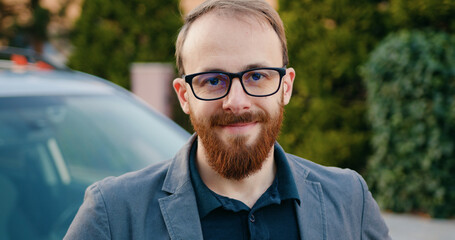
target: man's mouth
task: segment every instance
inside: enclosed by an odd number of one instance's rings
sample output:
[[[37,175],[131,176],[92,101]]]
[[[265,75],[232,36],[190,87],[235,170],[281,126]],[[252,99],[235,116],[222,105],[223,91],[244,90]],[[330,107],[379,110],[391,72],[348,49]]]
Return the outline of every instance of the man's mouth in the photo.
[[[236,115],[229,113],[224,113],[216,114],[211,117],[210,122],[211,127],[218,127],[224,129],[232,129],[232,131],[243,131],[248,130],[253,127],[260,123],[264,122],[268,119],[264,112],[251,113],[253,112],[248,112],[240,115]]]
[[[255,126],[258,123],[256,122],[243,122],[241,123],[235,123],[223,125],[220,125],[220,127],[224,129],[230,133],[235,134],[240,134],[245,133]]]

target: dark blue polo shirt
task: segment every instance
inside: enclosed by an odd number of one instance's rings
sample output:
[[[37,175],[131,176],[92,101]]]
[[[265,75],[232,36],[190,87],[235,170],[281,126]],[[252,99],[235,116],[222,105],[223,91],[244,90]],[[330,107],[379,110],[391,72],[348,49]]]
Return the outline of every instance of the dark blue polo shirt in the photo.
[[[272,184],[257,201],[251,209],[241,201],[219,195],[209,189],[203,182],[197,170],[196,163],[196,156],[197,142],[196,140],[191,149],[190,156],[190,171],[192,183],[195,190],[202,230],[204,239],[234,239],[238,240],[247,239],[300,239],[295,207],[300,201],[296,186],[288,163],[284,153],[279,148],[275,147],[274,156],[277,169],[276,176]]]

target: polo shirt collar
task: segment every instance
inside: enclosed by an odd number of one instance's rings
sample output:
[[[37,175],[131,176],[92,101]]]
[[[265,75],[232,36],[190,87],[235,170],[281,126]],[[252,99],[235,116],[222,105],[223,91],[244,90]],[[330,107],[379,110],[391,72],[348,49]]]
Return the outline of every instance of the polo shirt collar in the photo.
[[[194,188],[196,197],[199,214],[200,218],[204,217],[213,210],[217,208],[222,206],[218,199],[212,194],[212,192],[205,184],[202,180],[196,166],[196,155],[198,142],[199,141],[195,140],[191,148],[189,158],[189,163],[191,180]]]
[[[278,191],[281,197],[281,200],[291,199],[295,199],[300,206],[300,198],[294,178],[292,171],[285,153],[278,143],[275,142],[274,147],[274,157],[277,169],[276,177],[278,180]]]

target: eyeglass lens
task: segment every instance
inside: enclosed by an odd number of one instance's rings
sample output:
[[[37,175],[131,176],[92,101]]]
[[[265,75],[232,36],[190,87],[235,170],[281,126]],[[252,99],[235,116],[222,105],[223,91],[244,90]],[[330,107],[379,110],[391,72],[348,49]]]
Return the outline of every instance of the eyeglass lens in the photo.
[[[260,96],[268,95],[274,93],[278,89],[280,81],[280,75],[277,70],[267,69],[258,69],[254,70],[248,71],[242,75],[242,82],[245,90],[248,94]],[[198,97],[205,99],[215,99],[224,96],[228,91],[231,84],[231,80],[228,74],[222,73],[204,73],[193,77],[192,82],[193,90]]]

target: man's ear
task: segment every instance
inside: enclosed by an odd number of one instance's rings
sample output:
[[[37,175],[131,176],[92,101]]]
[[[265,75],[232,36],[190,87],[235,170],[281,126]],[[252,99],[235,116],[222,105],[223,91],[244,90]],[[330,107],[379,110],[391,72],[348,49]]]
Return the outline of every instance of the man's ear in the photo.
[[[295,70],[292,68],[287,68],[286,70],[286,74],[283,78],[283,91],[284,97],[283,95],[284,105],[287,105],[289,102],[292,95],[293,84],[295,77]]]
[[[188,91],[187,86],[183,78],[175,78],[173,82],[173,86],[176,93],[182,109],[186,114],[189,114],[189,108]]]

